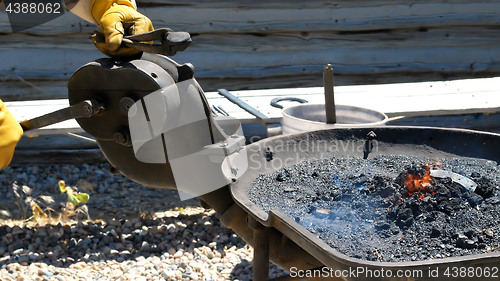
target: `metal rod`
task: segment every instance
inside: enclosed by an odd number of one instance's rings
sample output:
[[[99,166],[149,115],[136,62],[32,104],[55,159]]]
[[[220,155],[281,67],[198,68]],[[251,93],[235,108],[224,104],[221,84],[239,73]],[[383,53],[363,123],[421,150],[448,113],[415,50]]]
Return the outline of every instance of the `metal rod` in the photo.
[[[218,104],[217,109],[221,111],[221,113],[225,116],[230,116],[230,115],[220,104],[219,106]]]
[[[40,128],[60,122],[68,120],[74,118],[71,113],[72,113],[72,109],[69,107],[68,107],[49,113],[42,116],[20,122],[21,126],[25,132],[31,130]]]
[[[335,107],[334,94],[333,69],[331,63],[325,66],[323,74],[324,86],[325,103],[326,121],[327,124],[332,124],[336,123],[336,116]]]
[[[101,110],[101,104],[94,100],[86,100],[81,102],[59,110],[28,120],[20,122],[21,126],[25,132],[31,130],[38,129],[50,125],[65,121],[71,119],[75,118],[90,117],[95,114]]]
[[[218,114],[216,110],[215,111],[215,107],[213,104],[210,108],[211,112],[213,116],[217,116]]]
[[[269,238],[268,229],[259,223],[256,223],[254,230],[254,246],[253,269],[253,281],[264,281],[269,279],[269,253],[270,243]]]
[[[268,119],[270,119],[269,118],[258,110],[248,104],[239,98],[231,94],[228,90],[224,89],[218,89],[218,93],[237,105],[246,111],[259,119],[263,120],[264,121]]]
[[[229,114],[220,106],[212,105],[212,109],[219,114],[221,114],[223,116],[229,116]]]
[[[95,139],[84,136],[70,132],[67,133],[68,136],[83,140],[94,143],[98,143],[97,142]]]

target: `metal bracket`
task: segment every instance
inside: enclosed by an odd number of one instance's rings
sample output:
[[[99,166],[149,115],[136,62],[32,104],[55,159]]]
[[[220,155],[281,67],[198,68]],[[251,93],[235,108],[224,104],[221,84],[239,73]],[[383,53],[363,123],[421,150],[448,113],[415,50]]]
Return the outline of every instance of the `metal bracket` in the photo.
[[[214,163],[220,163],[223,173],[229,182],[237,180],[240,177],[242,173],[238,172],[240,168],[247,168],[244,162],[241,161],[247,161],[246,155],[241,155],[238,153],[245,148],[245,136],[233,135],[223,141],[210,145],[204,147],[205,153],[209,155],[210,161]]]

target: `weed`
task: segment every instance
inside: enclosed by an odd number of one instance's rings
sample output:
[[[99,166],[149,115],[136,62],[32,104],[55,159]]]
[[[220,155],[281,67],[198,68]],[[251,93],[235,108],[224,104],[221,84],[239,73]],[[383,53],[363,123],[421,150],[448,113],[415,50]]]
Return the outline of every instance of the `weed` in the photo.
[[[75,219],[78,219],[78,214],[84,214],[89,221],[90,219],[87,206],[83,204],[88,202],[90,196],[86,193],[80,193],[76,187],[66,186],[64,181],[60,180],[58,184],[61,193],[66,193],[67,197],[67,201],[63,203],[61,202],[56,202],[52,196],[41,195],[37,196],[33,196],[33,190],[27,186],[20,187],[15,181],[12,185],[12,189],[16,199],[16,205],[20,211],[21,223],[31,223],[52,224],[56,224],[60,222],[68,222]],[[3,217],[8,217],[12,218],[11,214],[7,211],[1,211],[0,214]],[[63,207],[59,207],[60,211],[53,210],[58,205]]]
[[[12,185],[12,190],[16,198],[16,205],[20,211],[22,219],[25,220],[27,219],[29,208],[34,200],[32,196],[31,197],[32,191],[32,189],[27,186],[24,186],[24,184],[21,188],[17,183],[18,182],[14,182]]]
[[[67,193],[68,200],[63,208],[63,211],[61,215],[61,220],[65,222],[71,220],[71,218],[79,213],[86,215],[88,220],[91,220],[88,213],[88,209],[86,205],[78,205],[81,203],[87,203],[89,199],[89,195],[86,193],[82,193],[78,192],[77,188],[75,187],[66,186],[64,181],[62,180],[58,183],[61,193]]]

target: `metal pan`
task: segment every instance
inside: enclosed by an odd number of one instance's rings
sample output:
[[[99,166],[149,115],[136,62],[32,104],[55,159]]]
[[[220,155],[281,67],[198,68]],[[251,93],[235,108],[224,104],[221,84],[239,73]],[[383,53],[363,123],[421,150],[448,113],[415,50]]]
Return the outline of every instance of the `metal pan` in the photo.
[[[475,255],[411,262],[373,262],[349,257],[340,253],[322,241],[290,218],[278,211],[265,212],[250,200],[247,195],[247,190],[252,184],[253,180],[261,174],[267,174],[275,172],[284,166],[292,165],[306,159],[349,156],[362,157],[364,153],[354,146],[342,145],[342,143],[355,142],[362,144],[367,140],[367,135],[373,131],[377,136],[377,149],[370,152],[370,156],[375,155],[414,155],[431,156],[426,148],[430,147],[438,151],[444,156],[454,155],[468,157],[482,158],[500,162],[500,135],[467,130],[415,127],[377,127],[369,128],[332,129],[270,138],[247,146],[248,152],[249,168],[245,175],[230,186],[232,196],[237,204],[245,211],[258,221],[264,225],[278,230],[295,243],[326,266],[335,270],[347,270],[358,267],[375,270],[394,270],[403,269],[428,271],[429,267],[438,268],[442,272],[450,267],[491,267],[500,265],[500,251]],[[344,278],[344,280],[429,280],[427,275],[420,278],[376,277],[367,278],[363,275],[356,278]],[[327,142],[331,145],[319,146],[310,145],[317,140]],[[455,280],[442,275],[436,280]],[[479,277],[474,280],[491,280],[491,278]],[[342,147],[343,149],[330,149],[335,146]]]
[[[347,105],[335,105],[336,121],[338,122],[334,124],[326,124],[325,104],[309,104],[306,100],[294,98],[287,97],[283,98],[276,98],[271,101],[271,106],[282,109],[282,133],[285,134],[297,133],[307,131],[328,129],[337,128],[346,128],[359,127],[378,126],[385,125],[388,120],[387,115],[381,112],[366,108]],[[302,104],[290,106],[285,108],[278,103],[282,101],[295,101]]]

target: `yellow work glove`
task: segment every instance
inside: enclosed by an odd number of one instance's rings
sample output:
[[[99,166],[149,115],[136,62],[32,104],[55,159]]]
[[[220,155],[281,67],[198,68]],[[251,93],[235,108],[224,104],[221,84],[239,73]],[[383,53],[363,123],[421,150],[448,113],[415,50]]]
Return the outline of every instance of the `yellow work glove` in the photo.
[[[154,29],[150,19],[135,10],[134,5],[128,0],[93,0],[90,6],[90,13],[95,22],[97,22],[104,36],[105,42],[102,42],[97,34],[94,34],[92,38],[96,47],[104,54],[113,57],[126,57],[135,55],[142,52],[133,48],[120,46],[124,35],[133,35],[153,31]]]
[[[17,142],[19,141],[23,133],[23,131],[20,125],[5,106],[0,99],[0,169],[4,168],[9,164],[12,159]]]

